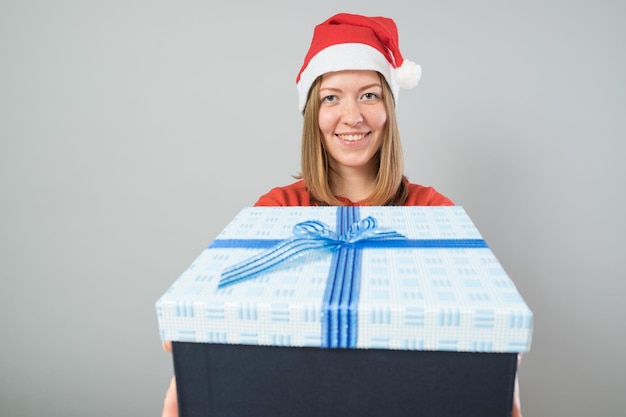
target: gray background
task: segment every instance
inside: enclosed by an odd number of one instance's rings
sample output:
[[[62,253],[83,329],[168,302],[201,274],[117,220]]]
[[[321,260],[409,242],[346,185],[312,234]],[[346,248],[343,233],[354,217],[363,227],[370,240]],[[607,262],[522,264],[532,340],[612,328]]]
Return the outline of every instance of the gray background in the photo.
[[[172,371],[169,355],[161,351],[154,302],[238,211],[273,186],[288,183],[299,169],[300,116],[297,110],[295,79],[315,25],[338,11],[391,16],[398,22],[402,54],[424,66],[424,75],[417,89],[400,93],[399,116],[410,180],[434,186],[467,210],[535,313],[536,324],[532,349],[521,368],[523,410],[526,416],[575,416],[623,414],[623,347],[626,343],[624,263],[626,64],[626,7],[624,1],[399,1],[317,2],[99,1],[5,1],[0,1],[0,325],[0,416],[159,416],[164,393]]]

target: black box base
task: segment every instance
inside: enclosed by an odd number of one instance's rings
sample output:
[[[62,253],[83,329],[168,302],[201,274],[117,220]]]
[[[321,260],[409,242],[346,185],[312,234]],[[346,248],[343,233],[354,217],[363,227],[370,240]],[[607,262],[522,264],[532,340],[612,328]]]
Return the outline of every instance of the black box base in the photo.
[[[180,417],[330,417],[337,416],[380,417],[402,417],[413,416],[436,417],[506,417],[511,415],[517,353],[484,353],[343,349],[297,348],[173,342],[174,366],[177,382]]]

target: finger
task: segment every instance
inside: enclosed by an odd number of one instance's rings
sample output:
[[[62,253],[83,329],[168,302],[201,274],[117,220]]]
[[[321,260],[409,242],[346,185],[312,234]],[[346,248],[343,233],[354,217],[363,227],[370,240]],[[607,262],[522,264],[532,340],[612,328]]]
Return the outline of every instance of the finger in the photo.
[[[522,417],[521,408],[520,396],[519,389],[519,384],[518,379],[516,374],[514,390],[513,404],[513,407],[511,417]]]
[[[163,408],[162,417],[178,417],[178,408],[177,399],[176,384],[175,377],[172,377],[170,384],[166,392]]]

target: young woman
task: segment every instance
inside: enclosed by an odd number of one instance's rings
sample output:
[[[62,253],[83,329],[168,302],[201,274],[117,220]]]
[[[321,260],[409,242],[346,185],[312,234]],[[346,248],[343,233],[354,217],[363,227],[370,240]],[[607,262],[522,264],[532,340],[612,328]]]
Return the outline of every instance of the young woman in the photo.
[[[432,188],[412,183],[404,176],[402,151],[396,118],[395,107],[400,87],[413,88],[421,76],[420,67],[402,57],[399,50],[397,29],[393,20],[382,17],[368,17],[350,14],[339,14],[316,26],[312,42],[296,81],[299,97],[299,105],[304,117],[302,134],[301,173],[297,181],[290,185],[274,188],[258,199],[255,206],[368,205],[427,205],[432,206],[453,205],[452,201]],[[163,417],[178,416],[175,382],[173,378],[164,403]],[[512,416],[521,416],[517,394]],[[171,353],[171,344],[166,342],[163,347]]]
[[[453,205],[452,201],[440,194],[432,188],[410,183],[403,174],[402,150],[395,115],[393,95],[384,77],[374,70],[342,70],[323,74],[314,81],[309,98],[304,109],[304,122],[302,144],[302,172],[299,181],[288,186],[275,188],[258,200],[256,205],[263,206],[357,205]]]
[[[395,107],[400,87],[412,88],[418,84],[422,69],[413,62],[403,59],[399,49],[397,28],[393,20],[383,17],[368,17],[350,14],[338,14],[316,26],[310,47],[296,80],[299,99],[299,107],[304,116],[302,140],[300,181],[285,187],[275,188],[258,200],[257,205],[303,206],[314,205],[453,205],[452,201],[431,188],[409,183],[403,172],[402,151],[396,118]]]

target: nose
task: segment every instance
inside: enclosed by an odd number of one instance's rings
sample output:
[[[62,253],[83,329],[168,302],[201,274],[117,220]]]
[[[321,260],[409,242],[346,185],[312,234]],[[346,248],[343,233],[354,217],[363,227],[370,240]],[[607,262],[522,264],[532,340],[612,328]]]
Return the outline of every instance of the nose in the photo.
[[[342,110],[342,121],[346,124],[350,126],[355,126],[362,122],[363,122],[363,117],[358,103],[351,100],[349,100],[344,103]]]

